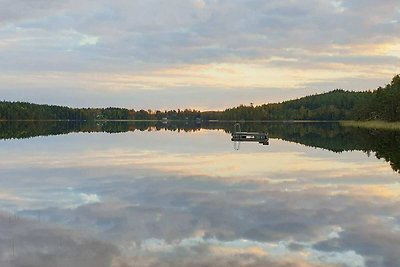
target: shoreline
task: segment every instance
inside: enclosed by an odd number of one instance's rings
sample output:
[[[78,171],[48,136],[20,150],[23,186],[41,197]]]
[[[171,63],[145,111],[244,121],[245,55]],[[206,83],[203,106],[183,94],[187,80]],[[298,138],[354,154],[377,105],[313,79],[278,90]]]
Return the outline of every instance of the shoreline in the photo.
[[[176,122],[192,122],[200,124],[203,123],[264,123],[339,123],[343,127],[348,127],[369,129],[392,130],[396,131],[400,131],[400,122],[390,122],[378,120],[368,121],[342,120],[343,121],[337,120],[275,120],[203,120],[199,121],[193,120],[131,120],[123,120],[119,119],[115,120],[4,120],[0,119],[1,123],[8,122],[61,122],[84,123],[96,123],[119,122],[161,122],[166,124]]]
[[[24,120],[1,120],[0,118],[0,122],[196,122],[196,120],[181,120],[171,119],[167,120],[147,119],[143,120],[127,119],[126,120],[122,119],[98,120],[67,120],[59,119],[45,120],[47,119],[39,120],[32,120],[28,119]],[[340,120],[201,120],[201,122],[216,123],[266,123],[270,122],[271,123],[340,123]]]
[[[375,120],[373,121],[342,121],[341,120],[340,125],[344,127],[351,127],[369,129],[389,130],[396,131],[400,130],[400,122],[387,122],[385,121]]]

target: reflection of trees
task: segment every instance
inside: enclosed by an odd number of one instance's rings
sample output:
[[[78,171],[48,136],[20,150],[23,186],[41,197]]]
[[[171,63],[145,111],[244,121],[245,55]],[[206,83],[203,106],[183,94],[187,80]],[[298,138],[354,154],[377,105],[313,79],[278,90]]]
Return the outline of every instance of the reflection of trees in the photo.
[[[362,151],[368,154],[374,153],[377,158],[386,160],[396,172],[400,172],[400,132],[394,131],[373,130],[349,127],[349,128],[342,127],[337,123],[312,123],[292,122],[282,123],[272,122],[261,124],[242,124],[242,130],[247,131],[268,132],[270,137],[298,143],[308,146],[313,147],[326,149],[338,153],[346,151],[353,151],[355,150]],[[229,132],[233,127],[231,123],[230,129],[224,128]]]
[[[281,122],[272,122],[268,123],[243,123],[241,127],[243,131],[268,132],[270,137],[298,143],[308,146],[326,149],[331,151],[338,152],[358,150],[368,153],[375,153],[376,157],[388,161],[395,171],[400,172],[400,132],[351,128],[343,128],[337,123],[314,123],[292,122],[283,123]],[[221,129],[228,133],[232,132],[234,123],[203,123],[201,126],[193,122],[187,122],[169,121],[167,124],[159,121],[141,121],[87,122],[58,121],[44,122],[22,121],[24,122],[0,122],[0,139],[15,139],[28,138],[38,136],[58,135],[74,132],[101,132],[114,133],[140,131],[158,131],[162,130],[171,131],[183,131],[188,132],[197,131],[201,129]]]
[[[118,133],[132,131],[158,131],[162,130],[191,132],[200,130],[200,126],[199,126],[193,122],[186,122],[182,123],[176,122],[172,122],[167,124],[157,121],[102,121],[98,122],[92,121],[88,122],[82,121],[24,121],[12,122],[0,121],[0,139],[18,139],[29,138],[39,136],[45,136],[66,134],[74,132],[95,132]]]
[[[375,138],[373,138],[375,145],[371,150],[376,152],[375,154],[378,159],[382,158],[389,162],[392,168],[396,171],[400,173],[400,132],[386,132],[375,136]]]

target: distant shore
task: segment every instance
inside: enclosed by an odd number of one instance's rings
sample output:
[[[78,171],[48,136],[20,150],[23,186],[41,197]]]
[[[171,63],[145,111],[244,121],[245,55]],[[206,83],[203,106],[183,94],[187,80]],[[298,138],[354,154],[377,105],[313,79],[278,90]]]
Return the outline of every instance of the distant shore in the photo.
[[[400,130],[400,122],[389,122],[383,121],[376,120],[372,121],[341,121],[340,124],[345,127],[352,127],[363,128],[372,129],[391,130]]]

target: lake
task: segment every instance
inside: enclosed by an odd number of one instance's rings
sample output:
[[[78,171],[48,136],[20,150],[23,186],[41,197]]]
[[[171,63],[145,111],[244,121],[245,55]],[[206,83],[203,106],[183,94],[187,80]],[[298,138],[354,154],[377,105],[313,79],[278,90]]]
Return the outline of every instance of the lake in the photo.
[[[400,132],[344,128],[337,123],[242,123],[242,130],[270,133],[269,145],[247,142],[237,143],[230,141],[234,123],[118,122],[77,123],[73,122],[0,122],[0,266],[9,267],[37,266],[48,267],[211,266],[328,267],[400,267]]]

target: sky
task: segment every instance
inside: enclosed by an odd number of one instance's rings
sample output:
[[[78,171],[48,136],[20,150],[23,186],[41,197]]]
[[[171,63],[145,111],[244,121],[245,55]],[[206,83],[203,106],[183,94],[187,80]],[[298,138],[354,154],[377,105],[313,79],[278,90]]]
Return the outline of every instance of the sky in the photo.
[[[76,107],[98,107],[117,106],[138,109],[158,109],[193,108],[204,110],[221,109],[242,104],[275,102],[339,88],[351,90],[368,90],[387,84],[395,74],[400,73],[400,2],[396,0],[226,0],[79,0],[0,0],[0,99],[64,105]]]

